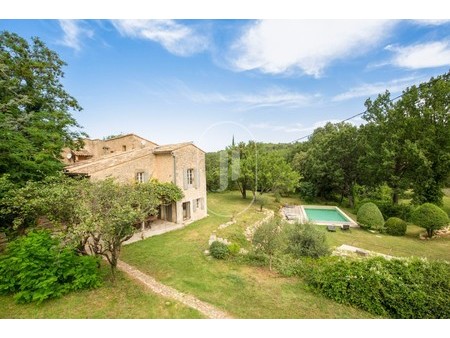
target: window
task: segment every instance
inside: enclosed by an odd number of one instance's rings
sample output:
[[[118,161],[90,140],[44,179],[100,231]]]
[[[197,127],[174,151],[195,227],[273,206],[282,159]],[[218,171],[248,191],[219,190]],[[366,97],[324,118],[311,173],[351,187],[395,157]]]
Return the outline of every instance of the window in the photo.
[[[189,185],[193,185],[194,181],[194,169],[188,169],[187,172],[187,184]]]
[[[122,151],[126,151],[127,148],[126,145],[122,145]]]
[[[201,199],[199,198],[197,199],[196,200],[196,207],[198,210],[201,206]]]
[[[139,183],[144,183],[145,179],[145,173],[143,172],[138,172],[136,175],[136,181]]]

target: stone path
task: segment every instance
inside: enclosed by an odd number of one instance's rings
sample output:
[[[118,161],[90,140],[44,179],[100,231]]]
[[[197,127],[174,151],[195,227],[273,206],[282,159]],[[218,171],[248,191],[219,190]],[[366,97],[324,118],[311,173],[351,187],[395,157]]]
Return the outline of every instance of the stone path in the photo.
[[[149,289],[155,293],[164,297],[173,299],[200,312],[208,318],[215,319],[230,319],[232,316],[208,303],[202,301],[191,295],[182,293],[171,287],[165,285],[157,281],[152,277],[145,274],[133,267],[119,260],[118,264],[118,268],[145,285]]]

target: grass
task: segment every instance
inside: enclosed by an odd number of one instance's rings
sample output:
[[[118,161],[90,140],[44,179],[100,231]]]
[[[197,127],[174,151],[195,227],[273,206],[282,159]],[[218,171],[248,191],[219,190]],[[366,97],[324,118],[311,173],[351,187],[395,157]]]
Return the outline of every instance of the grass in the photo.
[[[208,248],[208,240],[211,234],[221,224],[230,220],[232,214],[238,222],[225,230],[232,234],[237,229],[243,229],[249,222],[263,218],[263,214],[258,211],[258,206],[253,205],[249,207],[249,200],[241,199],[239,193],[234,193],[210,194],[208,198],[208,208],[211,212],[209,217],[194,223],[183,229],[135,243],[124,248],[122,254],[123,260],[160,281],[181,291],[191,294],[220,308],[239,318],[370,318],[374,316],[362,311],[351,307],[338,304],[314,293],[299,278],[283,278],[267,269],[249,266],[230,261],[218,261],[204,255],[203,251]],[[248,207],[244,213],[238,213]]]
[[[108,279],[109,270],[105,267],[101,269],[106,281],[103,286],[97,289],[80,291],[71,293],[61,298],[49,300],[39,304],[16,304],[12,296],[0,296],[0,318],[5,319],[103,319],[125,319],[180,318],[203,318],[200,313],[177,302],[158,296],[147,290],[142,285],[135,282],[119,271],[114,285]]]

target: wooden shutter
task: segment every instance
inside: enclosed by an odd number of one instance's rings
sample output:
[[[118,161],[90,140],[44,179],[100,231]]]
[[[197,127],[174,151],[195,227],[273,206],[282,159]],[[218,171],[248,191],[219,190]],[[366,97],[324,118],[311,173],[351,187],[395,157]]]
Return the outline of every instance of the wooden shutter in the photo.
[[[198,169],[194,169],[194,186],[196,189],[200,187],[200,178],[199,171]]]
[[[183,169],[183,184],[184,190],[187,190],[188,188],[188,183],[187,170],[185,169]]]
[[[197,206],[197,200],[194,200],[192,201],[193,205],[193,212],[196,212]]]
[[[200,202],[201,206],[201,210],[204,210],[205,206],[205,202],[204,204],[205,200],[204,198],[201,198],[201,202],[200,200],[201,204]]]
[[[143,182],[145,183],[149,181],[149,176],[148,172],[144,172],[143,177],[144,175]]]

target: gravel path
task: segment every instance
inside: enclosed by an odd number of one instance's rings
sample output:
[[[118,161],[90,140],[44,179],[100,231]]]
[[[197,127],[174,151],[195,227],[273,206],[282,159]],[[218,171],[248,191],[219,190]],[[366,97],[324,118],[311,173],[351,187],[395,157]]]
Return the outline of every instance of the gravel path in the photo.
[[[173,299],[185,305],[197,310],[207,317],[213,319],[228,319],[233,318],[228,313],[224,312],[209,304],[200,300],[193,296],[179,292],[175,289],[165,285],[157,281],[152,277],[145,274],[133,267],[119,260],[118,264],[118,268],[142,283],[153,292],[162,296]]]

